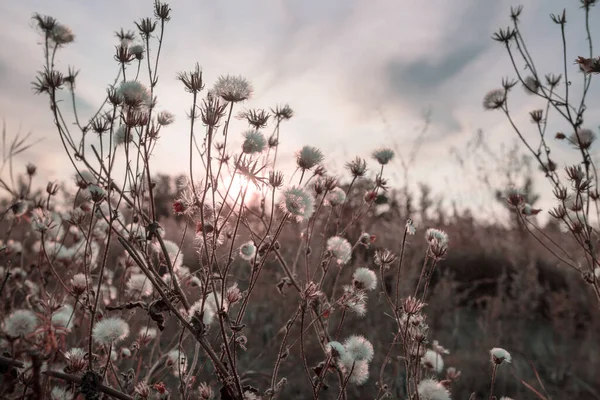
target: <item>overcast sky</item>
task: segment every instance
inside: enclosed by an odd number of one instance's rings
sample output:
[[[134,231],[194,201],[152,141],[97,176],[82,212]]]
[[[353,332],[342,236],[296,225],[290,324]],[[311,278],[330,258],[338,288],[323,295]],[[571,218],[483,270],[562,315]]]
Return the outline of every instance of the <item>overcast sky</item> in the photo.
[[[343,163],[358,154],[367,158],[373,148],[394,145],[407,158],[426,111],[431,109],[431,126],[410,174],[412,180],[426,182],[460,202],[483,204],[489,200],[474,175],[462,173],[450,151],[453,147],[463,150],[478,129],[483,129],[486,143],[495,150],[517,138],[501,114],[482,110],[483,94],[499,86],[502,76],[514,77],[506,51],[489,37],[499,28],[508,26],[511,1],[451,0],[406,0],[398,1],[320,0],[288,1],[278,0],[236,1],[172,0],[172,20],[167,24],[157,92],[160,109],[170,110],[178,121],[165,131],[155,153],[155,170],[168,173],[185,172],[188,123],[185,114],[192,100],[175,78],[177,72],[192,69],[196,61],[202,66],[208,88],[220,74],[240,74],[251,80],[256,94],[245,106],[264,108],[288,102],[297,115],[282,128],[281,153],[291,160],[295,151],[306,144],[323,148],[329,169],[340,170]],[[33,160],[49,179],[66,179],[72,172],[53,127],[46,97],[34,95],[30,85],[42,63],[41,39],[30,19],[34,12],[51,15],[72,28],[77,40],[59,53],[57,67],[64,70],[70,65],[79,69],[77,91],[82,119],[89,118],[101,102],[107,86],[114,79],[118,66],[113,58],[116,39],[113,32],[121,28],[134,29],[133,21],[152,15],[152,1],[7,0],[0,3],[0,112],[10,133],[33,131],[34,136],[45,140],[19,159],[20,165]],[[522,16],[524,34],[539,71],[561,73],[560,29],[548,18],[550,13],[559,13],[567,2],[568,63],[575,91],[582,79],[572,61],[586,52],[582,11],[578,9],[579,1],[528,0]],[[544,105],[517,87],[512,101],[516,119],[532,139],[535,134],[527,113]],[[592,84],[586,125],[598,133],[600,89],[597,81]],[[571,151],[566,144],[552,142],[555,155]],[[592,21],[599,19],[600,7],[592,10]],[[564,124],[556,122],[549,131],[564,129]],[[233,125],[234,134],[242,131],[243,125]],[[400,177],[398,163],[392,169]],[[600,40],[600,33],[593,31],[592,36]]]

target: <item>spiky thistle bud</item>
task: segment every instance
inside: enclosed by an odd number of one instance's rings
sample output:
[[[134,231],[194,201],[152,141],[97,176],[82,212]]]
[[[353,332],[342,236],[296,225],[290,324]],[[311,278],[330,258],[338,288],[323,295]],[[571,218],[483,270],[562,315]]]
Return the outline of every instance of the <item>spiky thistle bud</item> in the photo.
[[[353,177],[357,178],[361,177],[365,175],[367,169],[366,162],[365,160],[359,157],[356,157],[355,159],[345,164],[345,167],[350,171],[353,176]]]
[[[149,18],[142,18],[139,22],[135,22],[136,25],[140,33],[143,37],[149,37],[154,31],[156,27],[156,22]]]
[[[323,161],[323,153],[318,148],[310,146],[304,146],[296,155],[296,160],[298,167],[304,170],[309,170],[315,166]]]

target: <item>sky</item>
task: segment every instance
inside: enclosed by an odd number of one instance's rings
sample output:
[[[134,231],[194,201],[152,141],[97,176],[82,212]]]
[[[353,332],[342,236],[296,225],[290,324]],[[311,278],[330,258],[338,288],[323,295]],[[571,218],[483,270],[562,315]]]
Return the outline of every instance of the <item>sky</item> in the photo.
[[[383,1],[337,0],[285,1],[281,0],[233,1],[172,0],[172,20],[167,24],[159,73],[158,108],[174,113],[177,121],[163,132],[152,161],[156,172],[177,174],[186,170],[189,121],[185,116],[192,99],[176,79],[176,73],[192,69],[199,62],[208,88],[222,74],[242,75],[252,82],[256,93],[244,108],[268,108],[288,102],[296,116],[282,127],[280,158],[292,166],[294,153],[306,144],[323,149],[328,170],[343,173],[343,164],[358,155],[367,158],[375,148],[391,146],[407,160],[429,112],[429,127],[408,173],[412,186],[424,181],[449,201],[481,209],[491,202],[490,192],[480,181],[473,162],[462,168],[454,155],[457,151],[469,158],[468,142],[481,130],[484,143],[499,155],[518,138],[502,114],[483,110],[481,103],[486,92],[500,86],[502,76],[516,77],[504,48],[490,38],[497,29],[509,25],[509,10],[516,0],[485,2],[478,0]],[[0,115],[5,121],[9,135],[20,131],[44,140],[16,160],[16,167],[35,162],[43,178],[65,180],[73,173],[55,130],[46,98],[34,94],[30,86],[42,64],[41,38],[30,19],[34,12],[51,15],[73,30],[76,41],[60,51],[56,67],[66,71],[68,65],[80,70],[76,90],[79,115],[85,121],[95,113],[109,84],[114,80],[119,65],[113,60],[116,29],[135,30],[134,21],[152,15],[152,0],[90,2],[73,0],[4,0],[0,5]],[[562,73],[562,57],[559,28],[548,17],[567,6],[568,66],[574,92],[580,90],[582,77],[572,63],[578,55],[587,55],[583,18],[578,1],[527,0],[522,16],[523,33],[539,71]],[[528,139],[536,138],[528,113],[545,105],[518,87],[510,97],[515,119]],[[592,82],[586,126],[598,132],[600,91],[598,82]],[[551,142],[560,166],[572,158],[573,151],[567,144]],[[398,160],[388,168],[394,184],[403,184],[403,173]],[[567,128],[557,117],[551,115],[550,132]],[[550,193],[542,175],[538,174],[539,190]],[[231,131],[240,135],[245,126],[237,121]],[[553,204],[549,195],[540,202],[547,208]],[[598,19],[599,7],[594,8],[591,20]],[[497,169],[492,159],[483,168]],[[600,34],[592,28],[592,37],[600,39]]]

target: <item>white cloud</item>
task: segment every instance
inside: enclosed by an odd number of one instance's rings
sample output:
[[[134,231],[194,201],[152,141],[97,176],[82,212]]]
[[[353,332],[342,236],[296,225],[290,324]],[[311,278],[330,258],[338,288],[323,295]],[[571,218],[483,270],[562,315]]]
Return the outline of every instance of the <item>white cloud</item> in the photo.
[[[424,180],[442,188],[451,177],[454,161],[448,154],[451,146],[461,147],[477,128],[483,128],[492,147],[516,137],[503,117],[481,110],[481,98],[486,91],[499,85],[501,76],[515,76],[502,46],[489,39],[497,27],[509,25],[509,0],[484,4],[477,0],[447,1],[443,0],[391,2],[382,0],[367,2],[346,0],[293,2],[274,0],[223,2],[185,0],[173,2],[173,20],[168,23],[159,75],[159,106],[176,114],[177,122],[163,134],[153,162],[156,170],[175,173],[186,170],[186,157],[172,157],[185,152],[188,130],[185,112],[189,109],[190,97],[175,78],[177,72],[192,69],[196,60],[202,65],[208,88],[219,74],[241,74],[253,81],[257,97],[247,106],[268,108],[278,103],[289,102],[297,115],[283,128],[281,140],[284,151],[290,158],[303,143],[322,147],[339,167],[345,162],[341,157],[368,156],[371,148],[387,143],[390,134],[409,152],[422,111],[431,106],[433,118],[428,140],[413,170],[413,181]],[[44,149],[34,149],[31,153],[40,164],[52,158],[47,167],[52,178],[64,176],[70,170],[66,158],[57,157],[62,150],[55,132],[46,100],[33,94],[30,83],[43,62],[40,40],[30,20],[33,11],[52,15],[73,29],[77,41],[59,53],[58,64],[63,70],[70,64],[81,70],[77,88],[82,104],[99,104],[117,69],[113,56],[116,40],[113,33],[121,27],[134,30],[133,20],[153,14],[148,1],[122,2],[115,0],[94,3],[69,0],[36,1],[0,5],[1,40],[4,45],[0,51],[0,113],[12,129],[20,124],[40,137],[47,137]],[[525,33],[540,70],[551,70],[560,60],[558,28],[546,16],[563,8],[562,1],[528,1],[522,17]],[[574,45],[567,55],[571,61],[585,49],[581,22],[577,22],[577,3],[568,7],[570,42]],[[534,99],[519,95],[517,120],[528,129],[528,112],[539,105]],[[600,97],[597,90],[591,90],[590,99],[597,103]],[[600,122],[600,117],[589,115],[593,127]],[[241,131],[241,123],[235,122],[233,132]],[[82,112],[88,119],[92,110],[83,108]],[[579,77],[573,76],[574,88]]]

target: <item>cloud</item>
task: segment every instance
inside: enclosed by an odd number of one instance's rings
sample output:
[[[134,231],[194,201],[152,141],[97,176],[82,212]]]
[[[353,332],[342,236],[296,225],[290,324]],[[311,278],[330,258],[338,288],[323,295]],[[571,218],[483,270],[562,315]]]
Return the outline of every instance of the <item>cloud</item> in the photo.
[[[252,80],[257,97],[244,106],[267,108],[289,102],[297,115],[282,128],[282,159],[293,165],[293,152],[305,144],[321,147],[328,155],[328,162],[339,167],[350,157],[357,155],[368,157],[372,148],[389,143],[392,136],[403,152],[409,152],[425,110],[432,109],[431,125],[422,153],[411,173],[414,181],[425,180],[442,187],[456,168],[448,150],[453,146],[460,146],[480,127],[493,147],[514,137],[502,115],[484,112],[481,107],[482,95],[498,85],[502,76],[515,75],[503,48],[489,38],[496,29],[509,23],[508,13],[512,0],[485,2],[478,0],[374,1],[344,0],[291,2],[284,0],[231,1],[225,2],[181,0],[173,3],[173,19],[168,23],[161,59],[157,92],[160,109],[166,109],[176,114],[176,123],[164,132],[153,159],[156,170],[173,173],[186,171],[185,157],[177,157],[187,140],[189,128],[186,114],[192,100],[175,78],[177,72],[192,69],[195,62],[201,63],[208,88],[220,74],[241,74]],[[38,162],[46,160],[55,178],[72,173],[68,161],[56,156],[61,150],[46,99],[33,95],[30,84],[42,62],[40,38],[29,19],[34,11],[55,16],[75,31],[77,41],[60,52],[56,65],[64,71],[71,64],[80,70],[77,86],[77,103],[83,122],[91,117],[117,74],[118,67],[113,58],[115,42],[114,32],[120,28],[134,29],[133,21],[153,14],[148,1],[122,1],[86,2],[71,0],[33,1],[0,5],[0,40],[4,44],[0,52],[0,115],[7,119],[9,127],[23,126],[46,140],[43,149],[31,150]],[[522,16],[524,29],[531,51],[541,70],[553,73],[552,67],[560,64],[557,29],[546,16],[563,8],[561,0],[528,2]],[[567,59],[574,59],[585,46],[581,21],[573,17],[568,32],[572,46]],[[529,127],[528,111],[541,105],[535,99],[521,95],[514,104],[517,121]],[[233,121],[232,130],[234,136],[244,128],[240,121]],[[580,15],[576,5],[569,4],[568,15]],[[599,96],[593,85],[589,100],[597,103]],[[573,73],[573,89],[577,89],[579,78]],[[596,124],[600,118],[589,114],[590,122]],[[130,78],[136,69],[134,65],[127,73]],[[147,81],[144,67],[140,75]],[[551,129],[564,129],[558,124]]]

